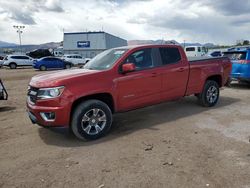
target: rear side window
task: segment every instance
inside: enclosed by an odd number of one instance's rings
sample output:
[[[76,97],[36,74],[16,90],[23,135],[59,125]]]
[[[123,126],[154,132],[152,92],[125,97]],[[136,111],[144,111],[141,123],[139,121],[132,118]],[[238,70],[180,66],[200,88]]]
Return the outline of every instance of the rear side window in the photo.
[[[195,47],[190,47],[186,48],[187,53],[189,51],[195,51]]]
[[[152,49],[150,48],[147,49],[139,50],[135,52],[130,55],[129,56],[125,61],[125,63],[131,63],[135,64],[136,68],[136,70],[141,70],[153,67],[152,54]]]
[[[179,52],[178,48],[160,48],[159,51],[160,49],[161,60],[162,58],[162,63],[163,65],[176,63],[181,60],[181,56]]]
[[[46,58],[42,60],[46,61],[54,61],[56,59],[54,58]]]
[[[11,56],[12,59],[20,59],[19,56]]]
[[[28,57],[24,56],[11,56],[12,59],[30,59]]]
[[[232,60],[246,60],[246,52],[224,52],[224,56],[225,56]]]

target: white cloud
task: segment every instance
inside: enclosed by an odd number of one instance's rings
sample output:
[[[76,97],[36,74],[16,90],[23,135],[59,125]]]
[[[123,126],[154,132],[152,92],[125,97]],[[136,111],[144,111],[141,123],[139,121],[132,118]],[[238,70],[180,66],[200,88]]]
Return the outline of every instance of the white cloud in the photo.
[[[212,0],[197,1],[195,0],[178,0],[174,1],[168,0],[141,0],[137,1],[127,0],[86,0],[82,1],[74,0],[28,0],[16,1],[1,0],[0,5],[0,41],[17,42],[17,35],[12,26],[16,24],[26,25],[23,36],[23,42],[27,44],[34,43],[32,44],[53,41],[59,41],[63,40],[63,29],[67,32],[93,30],[97,31],[102,30],[129,40],[134,39],[174,39],[182,43],[184,39],[191,42],[202,42],[227,43],[233,43],[240,38],[250,39],[250,35],[249,31],[250,25],[250,13],[246,11],[250,6],[249,0],[245,0],[246,4],[235,7],[233,1],[229,0],[221,0],[217,7]]]

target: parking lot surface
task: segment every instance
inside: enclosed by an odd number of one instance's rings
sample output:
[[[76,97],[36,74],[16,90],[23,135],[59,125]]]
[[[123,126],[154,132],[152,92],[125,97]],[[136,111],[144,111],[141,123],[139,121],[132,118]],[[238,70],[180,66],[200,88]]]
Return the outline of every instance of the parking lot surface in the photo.
[[[25,105],[27,88],[30,78],[34,75],[42,73],[31,69],[20,69],[14,70],[0,69],[0,76],[4,83],[9,94],[9,101],[0,101],[0,187],[108,187],[171,187],[175,188],[180,187],[190,188],[203,187],[250,188],[250,86],[234,83],[231,88],[222,88],[219,102],[214,108],[204,108],[197,104],[197,99],[192,96],[176,101],[161,104],[121,114],[115,114],[112,129],[107,136],[98,140],[85,142],[78,140],[65,129],[45,129],[32,124],[28,118]]]

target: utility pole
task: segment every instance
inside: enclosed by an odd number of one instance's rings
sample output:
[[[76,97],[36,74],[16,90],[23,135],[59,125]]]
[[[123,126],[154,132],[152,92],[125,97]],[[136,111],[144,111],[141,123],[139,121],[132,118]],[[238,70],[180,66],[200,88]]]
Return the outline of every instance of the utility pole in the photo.
[[[184,50],[185,48],[185,44],[186,40],[184,40]]]
[[[22,53],[22,49],[21,44],[22,46],[21,38],[21,34],[24,32],[21,30],[25,28],[25,26],[18,25],[14,25],[13,28],[16,29],[17,32],[19,37],[20,51],[20,53]]]

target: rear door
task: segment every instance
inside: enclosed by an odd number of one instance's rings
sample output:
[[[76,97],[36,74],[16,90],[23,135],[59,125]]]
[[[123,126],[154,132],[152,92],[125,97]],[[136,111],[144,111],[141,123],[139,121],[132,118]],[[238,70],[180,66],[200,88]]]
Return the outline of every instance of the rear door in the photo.
[[[116,80],[117,84],[118,98],[118,110],[120,109],[127,110],[141,107],[149,104],[153,104],[161,100],[160,96],[161,84],[161,77],[159,73],[158,75],[156,64],[157,64],[155,56],[155,52],[156,48],[155,49],[149,48],[138,50],[129,55],[126,59],[124,63],[134,63],[137,69],[133,72],[123,74]]]
[[[186,62],[186,61],[182,60],[181,55],[178,48],[176,47],[161,47],[163,48],[159,48],[159,50],[162,62],[162,70],[161,68],[162,74],[162,96],[163,100],[168,100],[183,97],[185,94],[187,83],[188,82],[189,66]]]
[[[56,58],[57,64],[57,68],[64,68],[65,64],[63,60]]]
[[[57,63],[58,64],[55,58],[46,58],[46,63],[48,68],[57,68],[58,67]]]
[[[30,60],[29,57],[25,56],[22,56],[23,61],[23,65],[28,66],[32,65]]]

